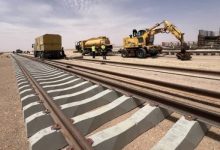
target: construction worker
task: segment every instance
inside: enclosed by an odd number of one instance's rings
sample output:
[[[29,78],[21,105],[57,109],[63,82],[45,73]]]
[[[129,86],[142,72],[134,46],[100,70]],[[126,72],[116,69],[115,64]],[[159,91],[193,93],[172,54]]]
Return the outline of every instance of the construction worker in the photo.
[[[85,51],[83,47],[81,50],[82,56],[84,56],[85,55]]]
[[[103,45],[101,45],[101,49],[102,55],[104,60],[106,60],[106,58],[107,52],[106,47],[103,43]]]
[[[85,55],[84,45],[82,45],[81,51],[82,55]]]
[[[64,48],[62,46],[61,53],[61,57],[66,58],[66,56],[64,52]]]
[[[94,44],[92,47],[92,55],[94,59],[96,55],[96,48]]]

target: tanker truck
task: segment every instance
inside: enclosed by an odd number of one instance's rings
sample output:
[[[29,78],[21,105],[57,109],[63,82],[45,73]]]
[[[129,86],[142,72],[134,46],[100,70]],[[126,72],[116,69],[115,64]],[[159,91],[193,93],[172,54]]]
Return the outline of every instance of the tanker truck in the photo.
[[[76,42],[75,47],[77,51],[82,53],[83,55],[88,54],[92,55],[91,54],[92,50],[91,49],[92,46],[95,46],[96,48],[96,53],[97,55],[101,55],[101,45],[105,45],[107,50],[107,52],[111,52],[112,50],[112,44],[111,46],[110,42],[109,38],[108,38],[104,36],[102,36],[95,38],[91,38],[87,40],[81,41]]]

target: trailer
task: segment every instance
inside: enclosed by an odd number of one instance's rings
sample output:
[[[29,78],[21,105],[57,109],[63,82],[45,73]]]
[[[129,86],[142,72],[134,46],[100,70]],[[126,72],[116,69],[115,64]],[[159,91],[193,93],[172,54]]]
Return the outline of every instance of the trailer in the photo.
[[[47,58],[64,58],[65,56],[65,54],[62,45],[62,37],[60,35],[56,34],[45,34],[39,37],[35,38],[35,44],[32,44],[32,48],[34,48],[34,57]]]

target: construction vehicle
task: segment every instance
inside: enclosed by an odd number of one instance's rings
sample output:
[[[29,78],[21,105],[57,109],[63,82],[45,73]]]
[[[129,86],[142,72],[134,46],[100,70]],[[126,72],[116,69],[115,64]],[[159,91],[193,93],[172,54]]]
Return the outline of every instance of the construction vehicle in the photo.
[[[61,58],[65,57],[65,54],[62,45],[62,40],[60,35],[56,34],[45,34],[41,36],[36,38],[35,40],[35,44],[32,44],[32,48],[34,48],[34,57],[47,58]]]
[[[155,56],[162,51],[162,48],[163,47],[154,45],[154,35],[160,33],[170,33],[172,34],[180,41],[181,45],[181,52],[177,53],[177,58],[183,60],[190,60],[191,58],[190,54],[185,51],[189,49],[189,48],[185,42],[184,41],[184,33],[183,33],[178,29],[177,29],[175,25],[174,25],[168,21],[166,21],[166,20],[162,22],[157,24],[154,26],[148,29],[136,31],[138,30],[134,29],[133,31],[133,35],[129,35],[131,36],[129,37],[124,38],[123,43],[123,48],[121,51],[121,56],[124,57],[134,56],[140,58],[144,58],[148,56]],[[162,25],[163,23],[163,27],[158,27]]]
[[[105,36],[101,36],[96,38],[91,38],[87,40],[81,41],[76,42],[75,47],[77,51],[82,53],[83,55],[88,54],[92,55],[91,54],[92,50],[92,46],[95,46],[96,48],[96,54],[99,55],[101,54],[101,46],[104,45],[106,46],[107,52],[111,52],[112,50],[112,45],[110,43],[110,39]]]
[[[23,51],[19,49],[18,50],[17,48],[16,53],[23,53]]]

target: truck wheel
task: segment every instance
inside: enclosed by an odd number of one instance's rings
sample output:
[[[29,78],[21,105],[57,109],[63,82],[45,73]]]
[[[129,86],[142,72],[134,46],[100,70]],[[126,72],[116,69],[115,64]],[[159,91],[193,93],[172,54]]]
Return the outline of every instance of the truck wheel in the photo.
[[[151,50],[149,50],[149,55],[150,53],[151,57],[155,57],[158,53],[159,52],[155,49]]]
[[[40,52],[40,58],[44,58],[44,52]]]
[[[142,48],[141,48],[137,50],[136,51],[136,56],[139,58],[146,58],[146,50]]]
[[[37,53],[38,52],[34,51],[34,57],[37,57]]]
[[[121,52],[121,56],[124,58],[128,57],[128,51],[126,50],[122,50]]]

